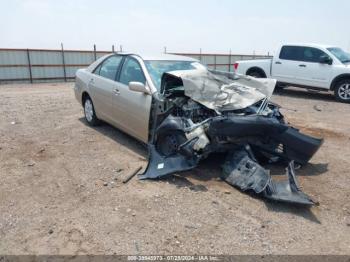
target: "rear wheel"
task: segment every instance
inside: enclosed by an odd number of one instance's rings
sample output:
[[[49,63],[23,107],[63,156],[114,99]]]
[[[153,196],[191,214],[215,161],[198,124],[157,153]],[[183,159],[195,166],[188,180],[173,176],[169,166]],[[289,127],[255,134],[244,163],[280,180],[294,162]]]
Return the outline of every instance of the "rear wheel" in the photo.
[[[263,69],[257,67],[253,67],[249,69],[248,69],[246,73],[246,75],[251,76],[255,78],[265,78],[267,77]]]
[[[335,87],[334,92],[336,99],[337,100],[341,102],[350,103],[350,79],[346,79],[338,82]]]
[[[257,71],[252,71],[248,73],[247,74],[247,75],[257,78],[263,78],[263,76],[261,72]]]
[[[95,112],[94,108],[93,103],[90,97],[87,97],[84,102],[84,115],[86,120],[89,125],[94,126],[98,125],[99,124],[99,120],[96,115]]]

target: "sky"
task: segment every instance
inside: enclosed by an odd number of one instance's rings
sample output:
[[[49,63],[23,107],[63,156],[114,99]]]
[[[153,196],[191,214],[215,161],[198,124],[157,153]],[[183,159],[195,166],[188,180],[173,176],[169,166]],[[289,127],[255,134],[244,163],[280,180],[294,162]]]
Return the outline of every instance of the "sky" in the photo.
[[[317,43],[330,44],[350,50],[350,0],[251,0],[247,1],[225,0],[75,0],[0,0],[0,48],[41,48],[58,49],[63,42],[65,49],[92,49],[95,43],[98,50],[111,50],[114,44],[117,50],[121,44],[124,51],[148,53],[159,53],[164,51],[164,47],[170,52],[197,52],[201,49],[203,53],[228,53],[230,49],[233,54],[273,54],[281,43]]]

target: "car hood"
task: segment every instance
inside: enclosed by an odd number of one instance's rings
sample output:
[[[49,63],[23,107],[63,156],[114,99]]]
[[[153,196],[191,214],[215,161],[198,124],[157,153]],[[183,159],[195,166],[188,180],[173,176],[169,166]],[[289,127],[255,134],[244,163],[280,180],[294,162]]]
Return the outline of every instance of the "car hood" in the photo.
[[[174,71],[165,73],[166,77],[163,77],[163,82],[168,80],[172,77],[181,80],[185,96],[189,97],[193,100],[205,106],[218,112],[223,111],[243,109],[248,107],[266,98],[269,99],[272,94],[276,84],[276,80],[272,79],[258,79],[241,75],[235,75],[231,73],[226,73],[227,76],[223,75],[224,73],[219,74],[219,72],[204,70],[183,70],[179,71]],[[168,86],[162,82],[163,92],[166,91],[163,86]],[[165,89],[169,90],[174,87],[168,87]],[[229,74],[235,77],[228,78]]]

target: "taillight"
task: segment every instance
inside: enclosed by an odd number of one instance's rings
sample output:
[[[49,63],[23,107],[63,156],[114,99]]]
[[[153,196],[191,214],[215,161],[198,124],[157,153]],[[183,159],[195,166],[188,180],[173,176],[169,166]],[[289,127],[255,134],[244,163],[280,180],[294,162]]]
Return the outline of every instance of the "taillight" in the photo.
[[[233,64],[234,70],[238,70],[237,69],[239,65],[239,63],[235,63]]]

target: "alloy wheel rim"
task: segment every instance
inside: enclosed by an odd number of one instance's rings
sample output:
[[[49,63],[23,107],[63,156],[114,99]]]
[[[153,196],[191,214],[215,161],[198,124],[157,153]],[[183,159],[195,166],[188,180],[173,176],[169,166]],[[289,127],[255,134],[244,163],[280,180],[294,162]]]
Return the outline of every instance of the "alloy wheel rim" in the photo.
[[[92,104],[90,100],[86,100],[84,108],[85,110],[84,109],[85,113],[85,116],[89,123],[90,122],[91,122],[93,118],[93,108]]]
[[[342,85],[341,85],[339,89],[338,88],[338,93],[339,97],[345,100],[349,100],[350,98],[350,83],[346,83]]]

